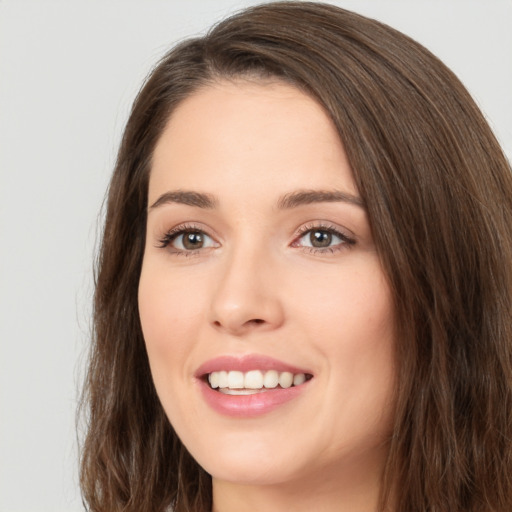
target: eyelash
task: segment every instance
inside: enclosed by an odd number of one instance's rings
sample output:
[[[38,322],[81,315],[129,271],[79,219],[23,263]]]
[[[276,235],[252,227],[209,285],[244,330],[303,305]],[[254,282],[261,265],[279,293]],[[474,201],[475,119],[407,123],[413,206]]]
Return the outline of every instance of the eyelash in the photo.
[[[192,224],[182,224],[172,229],[164,234],[159,240],[159,244],[157,247],[162,249],[169,248],[172,243],[181,235],[193,232],[197,232],[208,235],[205,233],[204,229],[201,228]],[[172,248],[172,254],[179,256],[192,256],[198,253],[202,248],[194,250],[184,250]]]
[[[309,224],[301,227],[296,234],[291,245],[293,247],[297,247],[306,252],[312,254],[316,254],[320,253],[324,254],[328,253],[332,254],[344,250],[348,249],[356,243],[355,239],[348,236],[332,225],[318,224]],[[326,232],[339,238],[342,242],[330,247],[321,248],[306,246],[300,246],[296,243],[307,234],[314,231],[319,231]],[[201,228],[192,224],[182,224],[165,233],[158,241],[157,247],[162,249],[169,248],[174,241],[180,236],[193,232],[198,232],[212,238]],[[188,250],[184,250],[172,248],[172,254],[178,256],[190,256],[197,255],[203,248]]]
[[[300,246],[301,249],[309,253],[314,254],[322,253],[324,254],[328,253],[333,254],[339,252],[339,251],[348,249],[356,243],[355,239],[343,233],[337,228],[331,225],[321,224],[308,224],[303,226],[299,229],[292,246],[296,247],[300,247],[294,244],[301,239],[307,234],[311,232],[318,231],[326,232],[339,238],[342,242],[333,246],[322,248],[304,246]]]

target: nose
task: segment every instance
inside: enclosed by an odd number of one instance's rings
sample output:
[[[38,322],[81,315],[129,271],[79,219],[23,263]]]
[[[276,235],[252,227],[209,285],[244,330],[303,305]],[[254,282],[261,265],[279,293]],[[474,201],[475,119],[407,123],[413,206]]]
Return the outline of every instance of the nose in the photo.
[[[211,304],[211,324],[216,328],[235,336],[242,336],[255,331],[261,332],[275,329],[280,327],[284,320],[284,312],[279,281],[279,273],[274,265],[258,251],[243,250],[234,253],[222,263],[223,267],[217,278]]]

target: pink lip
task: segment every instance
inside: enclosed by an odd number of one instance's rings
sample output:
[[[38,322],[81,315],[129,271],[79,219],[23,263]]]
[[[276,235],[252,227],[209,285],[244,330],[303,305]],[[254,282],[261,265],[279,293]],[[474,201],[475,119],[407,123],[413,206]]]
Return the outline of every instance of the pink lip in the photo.
[[[300,373],[311,374],[311,372],[291,365],[267,356],[254,354],[239,357],[233,356],[221,356],[208,361],[201,365],[195,373],[195,377],[201,377],[215,371],[237,371],[246,372],[252,370],[275,370],[279,372],[290,372],[295,374]]]
[[[195,374],[202,395],[207,404],[214,410],[223,415],[232,417],[247,418],[258,416],[268,413],[289,402],[303,393],[309,386],[310,380],[300,385],[284,389],[280,388],[271,389],[250,395],[227,395],[215,390],[211,389],[205,378],[207,374],[216,371],[240,371],[245,372],[256,369],[265,370],[275,370],[281,372],[287,371],[295,374],[299,373],[312,374],[307,371],[269,357],[261,355],[250,355],[241,357],[227,356],[219,357],[208,361],[199,367]]]

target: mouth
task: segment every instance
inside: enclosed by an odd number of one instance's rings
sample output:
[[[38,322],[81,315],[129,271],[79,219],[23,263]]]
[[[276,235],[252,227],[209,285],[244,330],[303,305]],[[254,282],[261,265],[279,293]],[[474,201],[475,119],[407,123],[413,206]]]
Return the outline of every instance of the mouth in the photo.
[[[278,389],[286,389],[302,385],[307,381],[311,380],[312,376],[311,374],[299,372],[295,373],[289,371],[265,370],[256,369],[245,372],[230,370],[214,371],[203,376],[203,380],[214,390],[227,395],[249,395],[266,392]]]
[[[250,354],[241,356],[222,356],[208,361],[199,367],[195,374],[196,379],[201,385],[199,389],[206,403],[218,413],[227,416],[242,418],[248,418],[255,417],[269,413],[279,408],[305,394],[310,387],[308,382],[314,379],[314,374],[309,371],[261,354]]]

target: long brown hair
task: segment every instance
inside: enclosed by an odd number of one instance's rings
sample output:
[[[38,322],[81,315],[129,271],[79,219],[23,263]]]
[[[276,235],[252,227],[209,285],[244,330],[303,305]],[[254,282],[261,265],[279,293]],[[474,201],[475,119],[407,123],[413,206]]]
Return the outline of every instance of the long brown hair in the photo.
[[[200,86],[222,79],[274,77],[293,84],[317,100],[334,122],[349,159],[360,194],[366,206],[377,248],[393,294],[398,328],[397,351],[397,412],[388,460],[382,479],[381,509],[390,501],[397,512],[512,511],[512,173],[509,165],[480,111],[456,77],[424,47],[385,25],[330,5],[305,2],[278,2],[250,8],[218,24],[204,37],[187,41],[170,51],[152,72],[135,101],[125,131],[109,190],[105,227],[97,265],[93,343],[83,399],[88,428],[82,451],[81,480],[84,499],[91,511],[205,511],[211,507],[211,480],[186,451],[167,420],[153,385],[138,315],[137,290],[144,248],[148,182],[153,149],[174,107]]]

